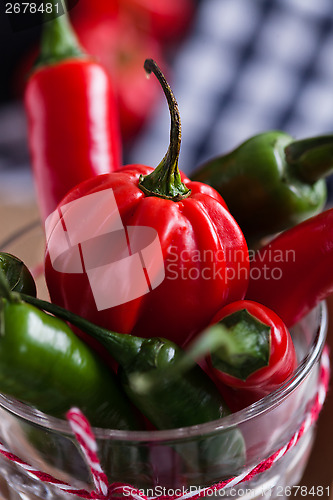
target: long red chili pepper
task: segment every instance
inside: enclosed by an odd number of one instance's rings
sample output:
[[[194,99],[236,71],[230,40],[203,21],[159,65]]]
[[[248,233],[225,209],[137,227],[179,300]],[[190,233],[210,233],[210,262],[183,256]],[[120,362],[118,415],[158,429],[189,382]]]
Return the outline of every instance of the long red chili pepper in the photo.
[[[117,109],[112,87],[109,77],[102,66],[81,50],[66,14],[45,23],[42,38],[41,53],[35,70],[29,79],[25,92],[25,104],[28,120],[28,131],[33,171],[41,214],[44,219],[53,211],[67,192],[80,182],[94,176],[116,170],[120,165],[120,139]]]
[[[247,298],[264,304],[276,312],[289,328],[311,310],[318,303],[333,293],[333,209],[329,209],[284,232],[256,253],[251,263],[250,281]]]

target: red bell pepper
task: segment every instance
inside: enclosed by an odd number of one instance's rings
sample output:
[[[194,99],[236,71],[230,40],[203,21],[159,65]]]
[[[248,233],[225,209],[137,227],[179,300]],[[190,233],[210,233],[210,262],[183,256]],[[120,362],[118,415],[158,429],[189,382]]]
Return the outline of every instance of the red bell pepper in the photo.
[[[223,304],[243,298],[246,292],[248,276],[248,252],[245,239],[239,227],[226,208],[219,194],[210,187],[180,176],[178,161],[181,137],[180,121],[177,103],[163,75],[152,60],[146,60],[145,67],[147,72],[154,72],[162,86],[168,101],[171,117],[170,146],[165,156],[156,169],[141,165],[129,165],[117,172],[97,177],[82,183],[70,192],[60,204],[58,213],[49,221],[45,271],[47,283],[52,301],[98,324],[118,332],[129,333],[143,337],[158,335],[171,339],[181,345],[208,324],[211,318]],[[101,259],[98,286],[106,301],[121,288],[131,290],[137,283],[124,275],[116,282],[117,276],[108,274],[109,254],[113,253],[113,261],[120,261],[120,256],[111,240],[107,240],[115,215],[111,211],[115,200],[124,228],[154,229],[158,237],[163,268],[165,275],[159,285],[143,295],[112,307],[98,307],[89,282],[88,275],[78,268],[74,271],[72,266],[77,263],[74,255],[83,257],[86,247],[79,242],[88,238],[88,245],[95,245],[90,256]],[[55,269],[52,253],[64,244],[64,227],[71,241],[77,244],[61,254],[61,266],[69,266],[65,269]],[[151,276],[162,271],[145,263],[145,270],[152,284]],[[77,208],[79,203],[86,203],[88,198],[93,201],[89,210],[82,212]],[[108,189],[112,189],[114,200],[108,194],[102,198],[101,193]],[[93,234],[101,235],[99,241]],[[92,269],[89,263],[85,268]]]
[[[333,291],[333,209],[329,209],[305,221],[282,233],[257,252],[251,262],[250,281],[247,298],[262,303],[276,312],[289,328],[303,317],[322,300],[328,297]]]
[[[277,389],[291,376],[297,365],[296,352],[289,331],[283,322],[273,311],[262,305],[253,301],[243,300],[225,306],[216,314],[212,321],[215,325],[217,339],[215,348],[208,358],[208,364],[215,380],[223,393],[225,386],[238,390],[233,395],[233,405],[239,409],[258,400]]]
[[[111,82],[104,68],[81,49],[65,14],[45,23],[42,39],[41,54],[36,68],[30,77],[25,92],[25,104],[28,121],[28,131],[33,171],[41,214],[44,219],[52,212],[68,191],[80,182],[96,175],[113,171],[120,167],[120,138],[117,108]]]

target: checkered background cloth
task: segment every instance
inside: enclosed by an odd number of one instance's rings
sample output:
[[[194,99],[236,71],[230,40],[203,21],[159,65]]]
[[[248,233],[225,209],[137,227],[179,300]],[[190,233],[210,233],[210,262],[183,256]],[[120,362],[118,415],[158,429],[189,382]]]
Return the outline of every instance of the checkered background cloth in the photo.
[[[196,17],[191,32],[173,59],[171,84],[179,105],[182,123],[182,143],[180,161],[180,169],[189,174],[204,160],[227,152],[241,142],[254,134],[273,129],[284,130],[299,139],[316,135],[333,133],[333,0],[202,0],[199,4]],[[152,120],[132,150],[130,161],[156,165],[164,155],[168,142],[170,120],[166,104],[161,101]]]

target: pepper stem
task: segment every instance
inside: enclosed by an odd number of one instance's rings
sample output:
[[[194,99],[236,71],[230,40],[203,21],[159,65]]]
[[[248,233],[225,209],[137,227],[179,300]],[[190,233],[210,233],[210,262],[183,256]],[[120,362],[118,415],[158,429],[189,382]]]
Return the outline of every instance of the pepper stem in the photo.
[[[167,152],[162,160],[152,173],[146,176],[141,176],[139,182],[140,189],[148,196],[155,196],[174,201],[179,201],[189,196],[191,192],[181,180],[178,163],[181,141],[181,127],[180,116],[177,102],[172,91],[163,74],[153,59],[147,59],[143,65],[148,75],[153,72],[161,85],[167,100],[169,108],[171,120],[170,135],[170,142]]]
[[[91,336],[102,344],[112,356],[116,362],[125,367],[132,363],[139,352],[144,339],[127,334],[122,334],[111,331],[98,326],[79,316],[61,307],[49,302],[21,293],[20,296],[23,301],[29,303],[62,319],[70,323]]]
[[[333,172],[333,135],[326,135],[292,142],[285,148],[286,161],[290,165],[297,169],[297,173],[302,180],[310,184],[312,184]]]
[[[245,309],[243,309],[231,314],[224,318],[218,323],[206,329],[192,344],[188,349],[183,357],[178,363],[173,365],[173,371],[182,372],[188,369],[197,361],[203,358],[210,354],[214,367],[222,371],[240,379],[245,380],[253,373],[259,369],[269,364],[270,352],[270,335],[271,327],[258,320]]]
[[[220,347],[211,352],[211,358],[213,366],[221,371],[244,381],[255,372],[269,364],[271,343],[271,326],[260,321],[252,315],[246,309],[242,309],[233,313],[222,319],[216,328],[225,327],[220,332]]]
[[[202,360],[210,353],[215,351],[221,347],[221,331],[224,331],[224,335],[228,336],[228,331],[222,325],[218,324],[208,328],[201,333],[182,355],[175,363],[165,368],[158,370],[153,370],[143,373],[135,373],[129,378],[129,382],[132,388],[138,393],[145,393],[151,390],[161,384],[165,378],[171,379],[171,378],[175,379],[196,366],[198,361]]]
[[[1,268],[0,269],[0,298],[4,298],[9,302],[20,302],[20,295],[18,292],[14,291],[11,290],[9,281],[7,279],[5,271]]]
[[[85,58],[87,56],[81,46],[70,22],[65,3],[63,0],[46,0],[47,2],[52,4],[52,14],[45,11],[45,15],[41,41],[41,49],[40,54],[34,66],[35,69],[44,66],[58,63],[67,59],[76,58]],[[55,16],[56,6],[59,6],[59,2],[64,13]]]
[[[0,297],[4,297],[6,299],[11,302],[13,299],[13,295],[14,295],[10,289],[10,287],[4,271],[0,268]]]

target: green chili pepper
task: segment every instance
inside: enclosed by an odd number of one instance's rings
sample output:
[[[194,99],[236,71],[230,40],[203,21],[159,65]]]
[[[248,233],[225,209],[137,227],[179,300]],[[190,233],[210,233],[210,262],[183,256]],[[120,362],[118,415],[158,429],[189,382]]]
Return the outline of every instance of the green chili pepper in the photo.
[[[0,287],[3,296],[0,300],[0,391],[25,402],[48,414],[62,418],[69,407],[78,406],[85,413],[93,425],[115,429],[137,429],[138,425],[130,403],[121,389],[115,376],[74,333],[65,322],[40,310],[35,307],[20,300],[18,295],[11,292],[6,287],[4,276],[0,272]]]
[[[100,342],[110,353],[121,368],[121,379],[126,391],[135,404],[152,422],[156,427],[166,429],[194,425],[218,419],[230,413],[212,381],[198,365],[182,375],[182,380],[175,380],[173,376],[165,380],[156,393],[144,394],[141,390],[136,393],[136,388],[128,382],[134,373],[138,375],[149,372],[153,369],[163,369],[170,366],[180,358],[184,351],[173,342],[160,337],[150,338],[143,338],[125,334],[116,333],[98,326],[56,305],[40,300],[21,295],[24,300],[56,315],[64,320],[68,321]]]
[[[198,364],[191,365],[188,370],[183,370],[180,377],[172,373],[172,365],[177,365],[185,354],[181,348],[169,340],[157,337],[148,339],[125,334],[115,333],[100,327],[56,305],[30,297],[22,295],[23,299],[68,321],[101,342],[120,365],[119,375],[122,385],[130,399],[143,414],[159,429],[168,429],[191,426],[216,420],[229,414],[230,412],[215,385]],[[178,446],[176,442],[172,445],[183,458],[189,468],[194,460],[197,464],[199,452],[200,456],[201,471],[205,471],[206,479],[218,471],[226,476],[243,465],[245,450],[244,440],[239,430],[235,428],[224,433],[220,431],[213,432],[210,440],[206,437],[198,437],[197,441],[191,440]],[[158,386],[154,384],[146,389],[132,381],[136,378],[152,372],[153,369],[161,376]]]
[[[171,341],[161,338],[141,339],[133,338],[127,344],[127,349],[123,355],[121,347],[117,348],[112,347],[117,338],[111,334],[105,337],[104,344],[121,364],[119,374],[122,385],[130,399],[149,419],[158,429],[180,428],[212,421],[227,415],[231,412],[223,400],[215,385],[198,364],[194,363],[178,371],[185,354],[183,350]],[[210,436],[205,436],[179,443],[172,443],[173,447],[184,460],[188,468],[196,470],[199,462],[201,475],[198,484],[207,484],[219,478],[226,478],[237,473],[245,459],[245,445],[241,432],[236,428],[231,430],[212,432]],[[145,373],[157,379],[158,383],[153,385],[139,384],[140,379],[144,380]]]
[[[20,259],[13,255],[4,252],[0,252],[0,268],[4,273],[10,289],[11,291],[20,292],[24,293],[29,295],[36,296],[36,286],[33,278],[28,268]]]
[[[193,175],[193,180],[204,182],[215,188],[223,197],[231,213],[239,224],[247,240],[251,243],[262,237],[284,230],[321,211],[326,201],[327,193],[324,177],[333,171],[333,136],[329,135],[296,141],[288,134],[278,131],[271,131],[254,136],[229,153],[206,162]]]

